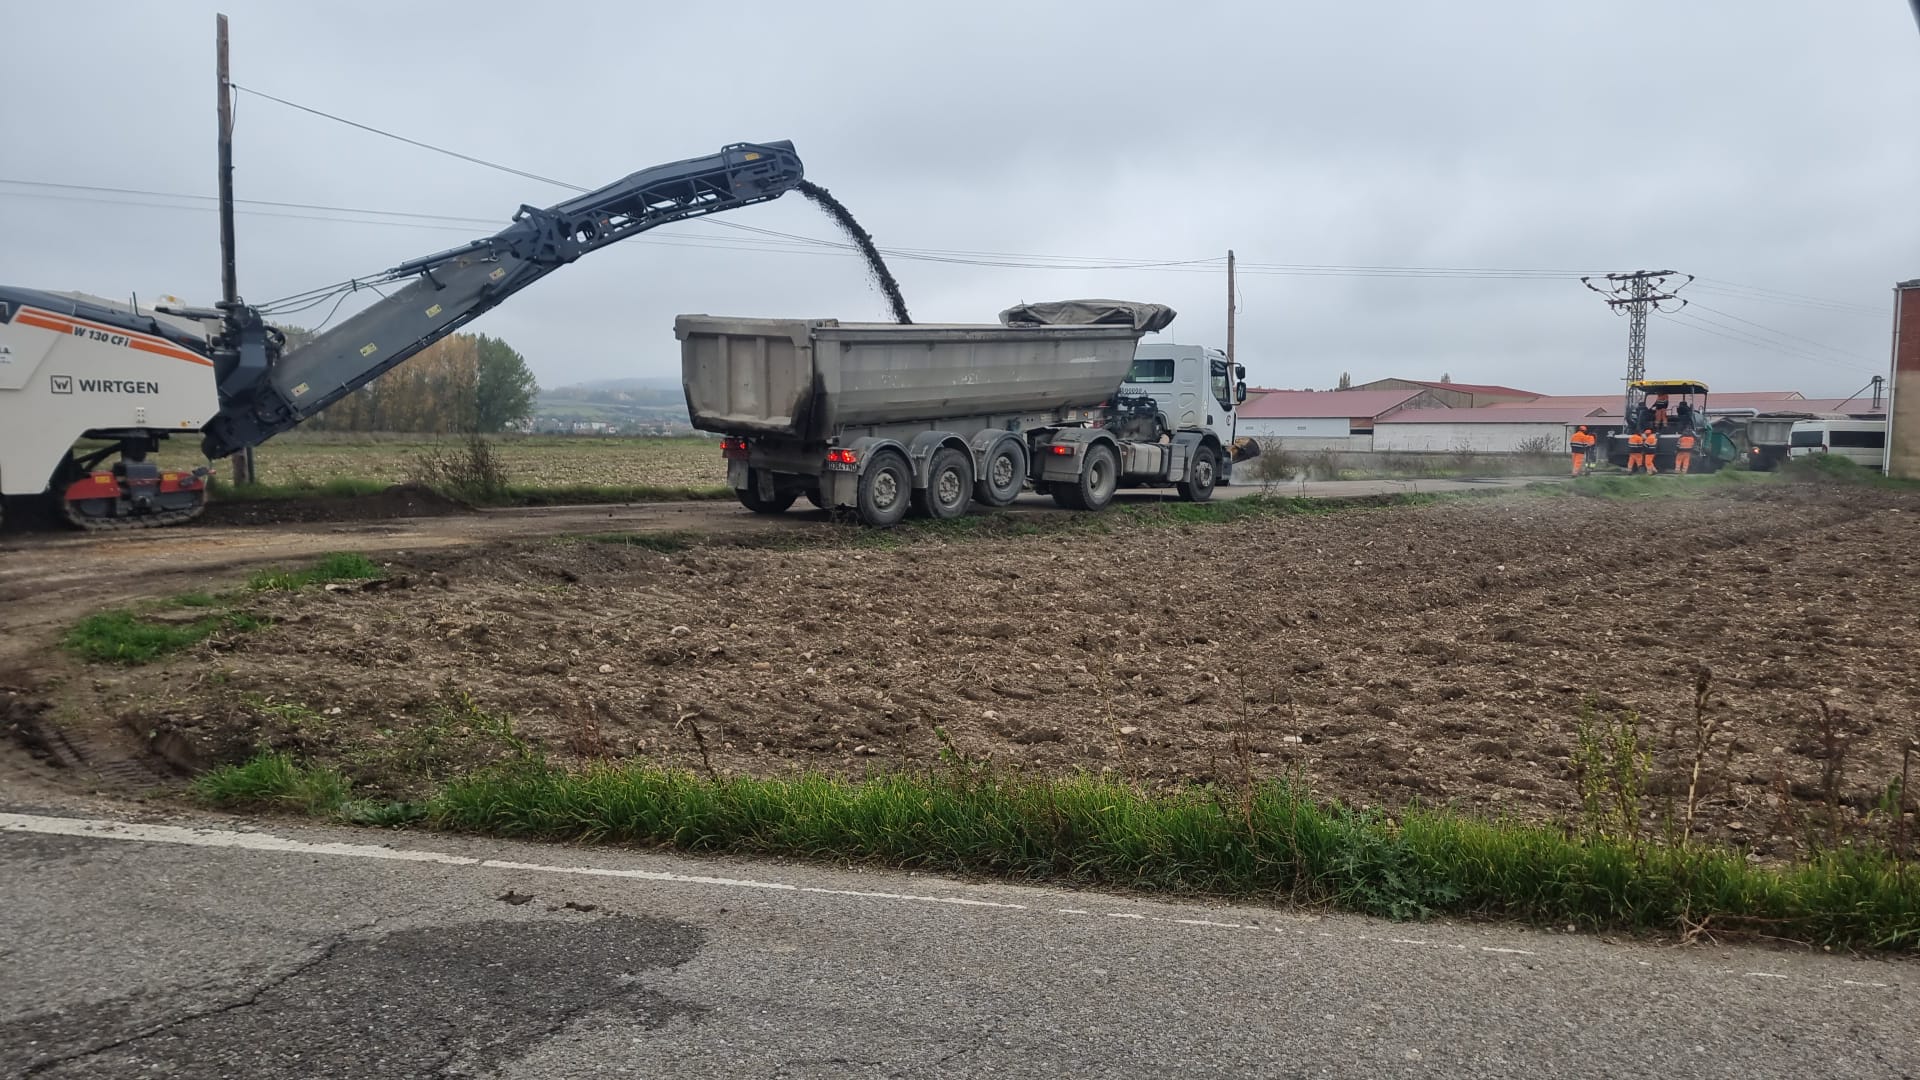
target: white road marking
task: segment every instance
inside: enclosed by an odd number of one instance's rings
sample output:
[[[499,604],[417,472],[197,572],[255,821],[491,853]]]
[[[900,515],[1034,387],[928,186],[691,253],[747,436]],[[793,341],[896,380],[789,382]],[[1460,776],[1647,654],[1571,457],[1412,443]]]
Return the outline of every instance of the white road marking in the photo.
[[[0,813],[0,833],[30,833],[149,843],[434,864],[448,866],[608,878],[661,883],[1026,911],[1027,905],[954,896],[826,888],[765,880],[630,869],[533,863],[370,844],[306,841],[265,833],[10,813]],[[1109,919],[1225,929],[1262,929],[1257,926],[1203,919],[1154,916],[1139,912],[1105,912]],[[1345,939],[1468,952],[1469,946],[1426,939],[1377,938],[1362,933]],[[1532,950],[1482,945],[1477,950],[1486,954],[1536,956]],[[1842,979],[1840,985],[1889,990],[1890,984]],[[1053,911],[1060,916],[1095,916],[1087,909],[1058,908]],[[1770,972],[1746,972],[1747,977],[1789,980],[1791,976]],[[1341,935],[1315,929],[1313,936],[1331,939]],[[1307,937],[1309,931],[1295,927],[1292,934]],[[1274,926],[1274,933],[1287,934],[1288,927]],[[1639,966],[1651,966],[1647,960],[1635,960]]]

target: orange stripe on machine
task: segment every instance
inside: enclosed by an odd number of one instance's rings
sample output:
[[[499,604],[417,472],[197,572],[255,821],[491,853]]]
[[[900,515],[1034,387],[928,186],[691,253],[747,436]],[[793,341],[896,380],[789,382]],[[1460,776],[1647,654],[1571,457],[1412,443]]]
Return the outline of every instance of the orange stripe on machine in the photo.
[[[35,309],[23,307],[14,319],[17,323],[115,345],[208,367],[214,366],[211,360],[162,339]]]

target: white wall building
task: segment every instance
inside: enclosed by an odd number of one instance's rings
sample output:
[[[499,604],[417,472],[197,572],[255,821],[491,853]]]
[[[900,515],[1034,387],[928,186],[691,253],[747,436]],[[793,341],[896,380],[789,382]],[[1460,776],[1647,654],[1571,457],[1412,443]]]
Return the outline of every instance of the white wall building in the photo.
[[[1582,407],[1533,409],[1514,405],[1473,409],[1407,409],[1381,419],[1374,427],[1374,449],[1379,452],[1427,453],[1467,452],[1486,453],[1511,453],[1540,448],[1556,453],[1569,452],[1569,436],[1580,423],[1599,422],[1606,410]]]
[[[1283,390],[1269,391],[1249,400],[1238,412],[1235,434],[1300,450],[1368,451],[1373,448],[1375,426],[1381,418],[1408,407],[1437,404],[1426,391],[1415,389],[1410,390],[1342,391],[1315,391]]]

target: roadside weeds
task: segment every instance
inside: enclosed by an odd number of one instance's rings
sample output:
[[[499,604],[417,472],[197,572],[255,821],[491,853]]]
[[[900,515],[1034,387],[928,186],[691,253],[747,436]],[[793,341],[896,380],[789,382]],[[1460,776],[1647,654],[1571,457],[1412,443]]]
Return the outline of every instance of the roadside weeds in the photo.
[[[1643,843],[1600,833],[1574,837],[1554,828],[1470,818],[1446,809],[1364,810],[1310,800],[1284,781],[1213,785],[1161,794],[1090,774],[1053,779],[1011,775],[953,755],[939,772],[876,774],[860,781],[805,774],[781,779],[718,776],[634,762],[561,769],[522,744],[511,759],[446,780],[420,802],[356,801],[344,775],[273,753],[213,770],[193,783],[193,796],[214,807],[289,811],[360,824],[418,824],[447,831],[567,841],[646,844],[690,851],[790,856],[1031,881],[1327,906],[1399,920],[1449,915],[1610,930],[1759,937],[1834,947],[1904,951],[1920,947],[1920,874],[1891,852],[1840,846],[1783,869],[1755,865],[1738,851]]]

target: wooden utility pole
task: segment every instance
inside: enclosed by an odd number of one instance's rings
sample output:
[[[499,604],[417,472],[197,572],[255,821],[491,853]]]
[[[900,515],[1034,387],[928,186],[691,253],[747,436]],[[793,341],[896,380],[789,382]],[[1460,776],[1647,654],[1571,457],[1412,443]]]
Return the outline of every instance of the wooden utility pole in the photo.
[[[229,57],[228,17],[217,13],[216,40],[218,151],[218,209],[222,263],[222,306],[227,309],[238,302],[234,214],[232,134],[233,126]],[[234,484],[249,484],[255,481],[253,453],[250,446],[230,456]]]
[[[1230,248],[1227,255],[1227,322],[1226,357],[1231,371],[1235,362],[1235,331],[1237,300],[1235,276],[1235,254]]]

